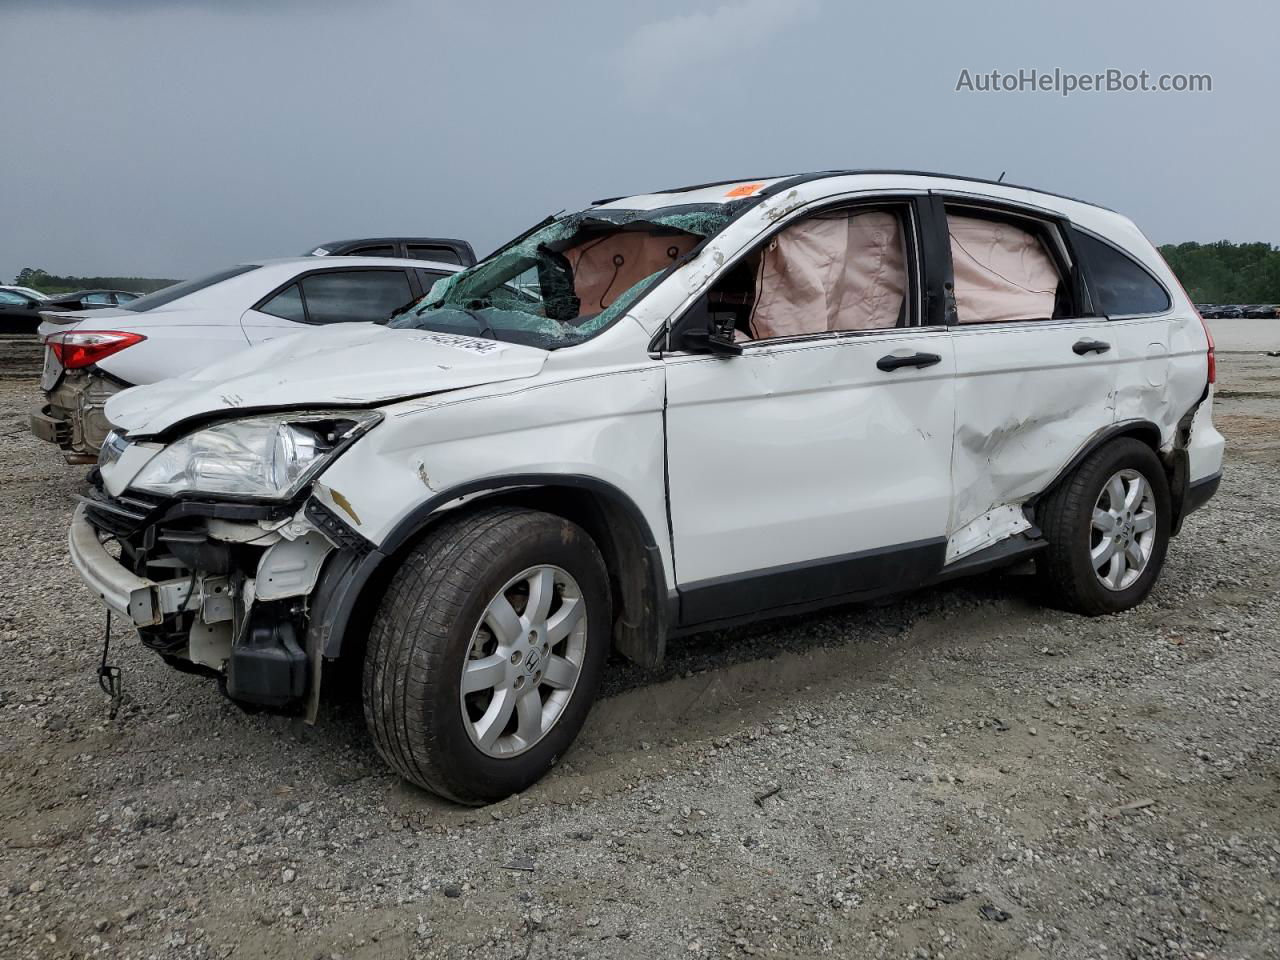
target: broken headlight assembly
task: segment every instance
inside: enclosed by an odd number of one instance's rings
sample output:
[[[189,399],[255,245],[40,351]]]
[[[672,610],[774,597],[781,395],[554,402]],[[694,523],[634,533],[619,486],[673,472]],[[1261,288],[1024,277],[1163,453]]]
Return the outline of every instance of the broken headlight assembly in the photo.
[[[136,489],[164,495],[202,494],[242,498],[289,500],[353,442],[382,420],[382,414],[372,411],[338,411],[324,413],[267,415],[219,423],[197,430],[169,444],[146,464],[130,485]]]

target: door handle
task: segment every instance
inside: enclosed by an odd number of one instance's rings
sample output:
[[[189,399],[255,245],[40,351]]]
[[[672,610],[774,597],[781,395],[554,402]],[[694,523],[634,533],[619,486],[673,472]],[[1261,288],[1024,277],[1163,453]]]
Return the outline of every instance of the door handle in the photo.
[[[888,372],[903,367],[927,367],[939,363],[942,359],[940,355],[931,353],[918,352],[907,356],[890,354],[878,359],[876,366],[882,371]]]
[[[1111,345],[1104,341],[1084,339],[1075,343],[1072,348],[1074,353],[1081,356],[1090,353],[1102,354],[1107,352],[1111,349]]]

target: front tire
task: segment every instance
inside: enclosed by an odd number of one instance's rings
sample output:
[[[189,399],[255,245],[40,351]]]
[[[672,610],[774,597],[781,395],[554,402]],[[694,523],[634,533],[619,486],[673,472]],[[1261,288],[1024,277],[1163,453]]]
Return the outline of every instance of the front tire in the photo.
[[[608,650],[612,617],[607,572],[596,544],[577,524],[550,514],[513,507],[494,507],[443,522],[403,559],[374,618],[365,659],[363,685],[365,718],[380,755],[404,778],[462,804],[495,802],[534,783],[557,761],[578,734],[593,701]]]
[[[1057,607],[1090,616],[1114,613],[1135,607],[1147,597],[1158,577],[1168,549],[1172,508],[1168,481],[1161,462],[1149,446],[1134,438],[1119,438],[1089,455],[1042,503],[1037,519],[1050,546],[1036,557],[1037,576],[1047,600]]]

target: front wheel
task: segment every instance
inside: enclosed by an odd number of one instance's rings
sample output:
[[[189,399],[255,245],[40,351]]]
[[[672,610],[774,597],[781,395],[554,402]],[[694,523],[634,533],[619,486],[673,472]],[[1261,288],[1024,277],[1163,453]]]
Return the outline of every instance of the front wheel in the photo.
[[[1037,575],[1050,602],[1065,609],[1088,615],[1115,613],[1138,605],[1153,588],[1166,556],[1170,533],[1171,501],[1166,474],[1160,461],[1149,446],[1134,438],[1120,438],[1091,454],[1043,502],[1037,518],[1050,546],[1037,557]]]
[[[375,618],[366,654],[363,685],[365,718],[381,756],[406,779],[461,803],[475,804],[495,801],[526,788],[544,774],[573,741],[589,712],[608,650],[611,620],[608,580],[602,557],[590,537],[577,525],[554,515],[512,507],[496,507],[443,522],[403,559]]]

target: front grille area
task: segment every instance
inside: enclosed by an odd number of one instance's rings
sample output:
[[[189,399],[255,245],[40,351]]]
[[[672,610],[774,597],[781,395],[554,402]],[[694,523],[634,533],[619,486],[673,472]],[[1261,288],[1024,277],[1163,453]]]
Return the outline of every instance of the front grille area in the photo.
[[[90,483],[80,498],[85,505],[88,521],[98,530],[122,539],[126,539],[141,531],[166,503],[163,499],[134,493],[119,497],[111,497],[101,488],[100,483]]]

